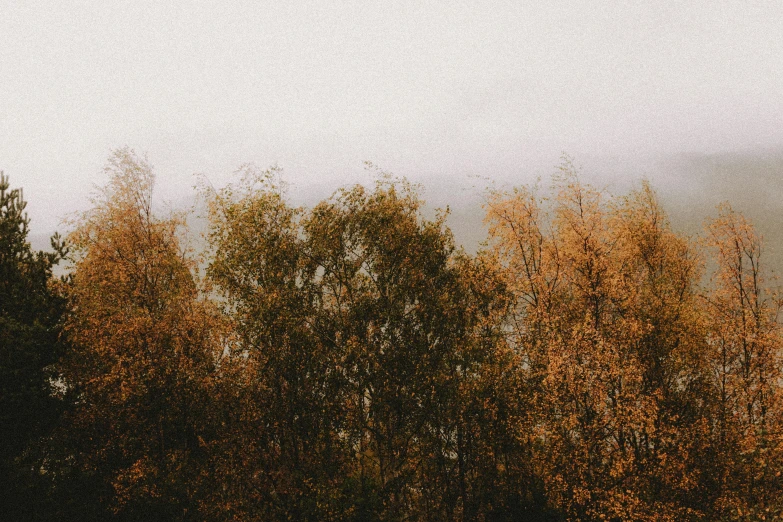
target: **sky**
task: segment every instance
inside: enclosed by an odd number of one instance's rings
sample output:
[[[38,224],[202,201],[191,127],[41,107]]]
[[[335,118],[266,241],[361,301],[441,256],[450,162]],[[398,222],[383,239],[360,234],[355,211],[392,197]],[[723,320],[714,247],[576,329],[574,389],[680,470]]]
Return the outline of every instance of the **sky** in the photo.
[[[194,173],[203,173],[216,187],[227,183],[241,164],[279,165],[297,197],[324,197],[340,185],[371,180],[365,161],[425,185],[428,199],[441,206],[478,178],[525,184],[551,171],[564,151],[589,168],[611,172],[615,178],[636,179],[647,176],[667,190],[688,189],[688,179],[661,172],[659,158],[769,153],[783,150],[783,2],[611,1],[323,1],[62,1],[0,0],[0,167],[17,187],[23,185],[34,230],[54,231],[66,216],[87,207],[92,188],[107,181],[102,169],[112,149],[127,146],[147,155],[158,176],[158,196],[172,202],[193,196]]]

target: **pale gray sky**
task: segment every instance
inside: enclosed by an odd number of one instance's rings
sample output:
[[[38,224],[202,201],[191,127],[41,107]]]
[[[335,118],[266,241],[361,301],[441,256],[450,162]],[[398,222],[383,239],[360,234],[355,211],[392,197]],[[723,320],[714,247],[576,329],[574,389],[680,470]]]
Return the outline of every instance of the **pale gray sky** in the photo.
[[[271,2],[229,1],[213,2],[0,0],[0,168],[25,190],[34,230],[53,230],[65,214],[84,207],[92,184],[106,181],[101,169],[111,149],[126,145],[147,153],[159,176],[160,193],[169,200],[190,195],[194,172],[205,172],[216,185],[223,184],[240,163],[280,164],[297,190],[313,190],[363,178],[363,160],[426,184],[448,202],[448,183],[475,174],[524,182],[556,163],[563,149],[577,158],[652,157],[683,152],[703,154],[783,149],[783,2],[617,1],[567,1],[493,2],[441,1]]]

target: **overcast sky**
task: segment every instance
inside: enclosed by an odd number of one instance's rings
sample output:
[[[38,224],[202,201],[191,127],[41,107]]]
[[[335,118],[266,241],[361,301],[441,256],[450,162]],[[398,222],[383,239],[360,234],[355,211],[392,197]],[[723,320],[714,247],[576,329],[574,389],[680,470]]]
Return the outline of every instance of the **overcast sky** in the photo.
[[[475,174],[524,182],[558,162],[561,150],[577,158],[648,157],[684,152],[700,154],[783,149],[783,2],[615,1],[466,2],[462,1],[252,2],[46,1],[0,0],[0,165],[15,186],[24,186],[34,230],[53,230],[67,213],[84,207],[92,184],[106,181],[102,169],[111,149],[126,145],[147,154],[158,174],[160,194],[171,200],[190,195],[194,172],[205,172],[216,186],[225,183],[240,164],[252,161],[262,167],[277,163],[298,190],[317,190],[366,177],[361,163],[366,160],[428,185],[430,192],[448,194],[447,185]]]

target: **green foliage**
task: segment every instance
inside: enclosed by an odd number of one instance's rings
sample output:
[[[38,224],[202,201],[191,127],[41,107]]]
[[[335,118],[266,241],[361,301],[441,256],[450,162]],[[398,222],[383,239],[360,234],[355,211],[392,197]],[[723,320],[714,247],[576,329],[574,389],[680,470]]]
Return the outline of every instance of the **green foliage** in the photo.
[[[322,519],[333,517],[361,520],[406,518],[447,519],[462,516],[473,518],[489,508],[482,495],[492,495],[492,485],[469,482],[487,462],[475,449],[493,443],[488,439],[507,418],[497,420],[485,409],[506,407],[504,398],[494,395],[495,386],[509,388],[502,370],[511,368],[513,356],[504,346],[497,319],[504,311],[503,290],[488,268],[455,251],[451,235],[444,226],[445,215],[432,222],[421,218],[419,201],[410,185],[380,182],[372,192],[360,187],[343,190],[310,211],[290,208],[269,177],[257,176],[262,186],[247,184],[239,190],[227,190],[212,197],[214,260],[208,271],[225,297],[226,312],[234,318],[239,339],[236,355],[246,360],[248,389],[259,408],[252,421],[265,427],[252,449],[259,461],[244,472],[249,487],[270,494],[261,503],[277,510],[264,516]]]
[[[52,238],[53,252],[33,252],[27,240],[29,222],[21,189],[10,189],[8,178],[0,172],[0,487],[4,493],[0,511],[11,517],[32,515],[44,500],[39,487],[40,478],[31,461],[41,438],[47,435],[58,418],[61,402],[55,398],[55,374],[52,367],[62,351],[58,338],[59,325],[64,303],[52,281],[52,267],[68,253],[58,235]]]

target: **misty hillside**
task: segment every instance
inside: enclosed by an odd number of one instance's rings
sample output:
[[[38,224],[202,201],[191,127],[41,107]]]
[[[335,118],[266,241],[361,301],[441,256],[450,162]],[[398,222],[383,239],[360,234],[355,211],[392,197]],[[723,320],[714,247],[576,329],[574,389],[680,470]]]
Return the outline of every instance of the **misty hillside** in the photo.
[[[714,214],[715,206],[723,201],[729,201],[735,209],[740,211],[750,218],[765,239],[767,262],[779,272],[783,266],[783,150],[761,155],[744,155],[682,156],[661,165],[674,176],[670,186],[655,185],[670,211],[674,223],[688,233],[697,233],[700,229],[702,220],[709,214]],[[681,183],[688,188],[680,191],[674,188]]]
[[[624,194],[645,179],[650,181],[667,211],[675,229],[689,235],[701,235],[705,219],[716,214],[716,205],[726,201],[752,221],[764,239],[764,261],[767,267],[779,273],[783,267],[783,151],[762,153],[705,155],[686,154],[644,162],[640,165],[629,160],[612,162],[605,159],[582,161],[576,157],[575,164],[582,165],[581,174],[585,181],[616,195]],[[458,241],[469,251],[475,251],[487,235],[483,225],[483,195],[478,189],[455,191],[443,186],[441,195],[435,187],[426,186],[425,198],[448,202],[451,212],[449,223]],[[513,180],[499,185],[499,189],[514,186]],[[540,184],[545,187],[549,184],[545,178]]]
[[[708,155],[686,154],[638,162],[629,159],[613,160],[602,158],[575,159],[585,181],[616,195],[624,194],[645,179],[650,181],[668,212],[674,228],[689,235],[701,235],[704,220],[715,213],[716,206],[725,200],[752,221],[765,241],[764,261],[767,267],[779,273],[783,270],[783,151],[770,151],[762,153],[741,153]],[[422,194],[431,209],[448,206],[451,212],[448,221],[458,243],[471,253],[477,251],[486,237],[483,205],[488,182],[482,178],[466,177],[446,180],[433,178],[421,183]],[[291,196],[295,204],[311,206],[330,195],[334,189],[333,184],[324,183],[305,187],[293,187]],[[31,242],[34,249],[48,249],[50,232],[37,232],[33,215]],[[510,177],[493,184],[498,189],[510,188],[521,183]],[[548,187],[547,175],[557,170],[553,167],[537,172],[542,187]],[[192,205],[192,197],[183,196],[176,207],[187,208]],[[199,219],[192,222],[198,228]]]

